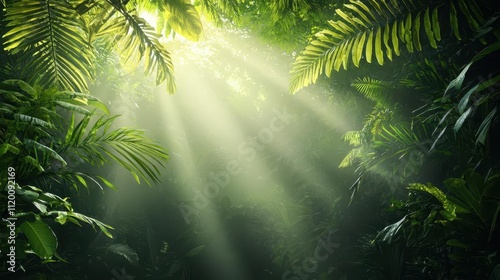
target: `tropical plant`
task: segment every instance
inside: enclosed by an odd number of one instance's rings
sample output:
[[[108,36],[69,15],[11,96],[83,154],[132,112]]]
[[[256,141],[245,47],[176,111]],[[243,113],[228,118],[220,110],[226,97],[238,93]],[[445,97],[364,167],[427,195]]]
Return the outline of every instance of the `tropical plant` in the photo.
[[[394,56],[401,56],[403,45],[409,53],[427,50],[429,46],[435,49],[439,49],[439,42],[443,40],[446,44],[453,37],[457,40],[464,40],[468,38],[474,38],[486,43],[483,36],[493,30],[494,36],[499,37],[498,30],[494,30],[489,26],[497,19],[492,1],[468,2],[461,0],[454,0],[450,1],[438,0],[415,1],[411,0],[385,1],[368,1],[352,0],[340,9],[336,9],[336,17],[332,20],[328,21],[329,27],[315,34],[314,38],[297,58],[291,71],[290,92],[294,93],[304,87],[316,82],[317,78],[323,73],[330,78],[332,70],[339,71],[341,67],[346,70],[351,63],[358,68],[362,59],[371,64],[374,57],[379,65],[384,65],[386,59],[393,60]]]
[[[15,184],[9,185],[8,190],[12,190],[15,194],[17,203],[15,211],[9,211],[10,217],[14,219],[25,239],[16,238],[16,244],[22,244],[16,248],[20,254],[19,260],[26,258],[26,253],[31,253],[43,260],[49,260],[55,257],[62,260],[56,252],[58,244],[56,235],[49,225],[51,220],[63,225],[69,222],[81,227],[80,221],[90,225],[95,229],[96,225],[107,237],[113,238],[109,230],[114,228],[95,219],[74,211],[71,204],[67,198],[62,198],[55,194],[47,192],[33,186],[27,185],[21,186]],[[8,196],[2,193],[0,196],[4,206],[2,210],[5,211],[7,207]],[[6,247],[8,242],[2,242]],[[2,235],[2,239],[7,238]]]
[[[137,60],[143,58],[146,75],[156,70],[156,84],[166,81],[168,91],[173,93],[175,89],[172,60],[170,55],[160,40],[161,35],[142,17],[140,13],[148,12],[158,16],[157,28],[159,33],[167,33],[176,32],[191,40],[197,40],[203,31],[199,14],[191,1],[183,0],[155,1],[119,1],[103,0],[45,1],[23,0],[21,1],[5,1],[2,16],[5,25],[2,29],[3,45],[6,53],[2,53],[2,60],[5,64],[2,70],[12,77],[23,79],[32,84],[36,82],[47,87],[55,85],[59,90],[86,92],[89,82],[94,79],[96,66],[94,62],[99,50],[98,46],[105,42],[105,46],[119,51],[124,62],[132,59]],[[234,13],[234,3],[230,1],[207,1],[200,2],[210,13],[224,12]]]
[[[365,97],[374,103],[372,112],[367,115],[361,130],[355,131],[349,131],[344,134],[344,139],[353,147],[340,163],[339,168],[355,166],[358,178],[352,186],[353,196],[363,181],[363,177],[370,174],[385,178],[385,184],[395,189],[401,185],[408,182],[409,178],[418,174],[428,151],[425,142],[430,137],[425,124],[413,123],[411,116],[405,116],[404,111],[408,109],[401,102],[401,97],[396,93],[407,91],[406,87],[400,83],[386,82],[366,77],[353,80],[352,86]]]
[[[4,173],[8,166],[15,166],[18,171],[17,178],[19,182],[32,182],[36,180],[47,183],[51,181],[70,183],[75,187],[79,184],[86,186],[88,181],[101,185],[93,177],[67,164],[68,159],[72,159],[75,164],[86,162],[95,166],[100,166],[111,161],[118,163],[128,170],[139,183],[141,177],[150,185],[150,180],[157,183],[160,172],[156,165],[160,165],[168,159],[166,151],[151,140],[145,137],[143,131],[127,128],[120,128],[112,131],[110,125],[117,117],[108,118],[103,116],[94,122],[90,122],[97,107],[108,113],[106,106],[96,98],[86,94],[58,91],[54,88],[44,89],[38,86],[32,87],[21,80],[10,80],[2,82],[0,90],[0,95],[2,118],[2,132],[0,158]],[[103,177],[96,177],[107,186],[114,186]],[[69,110],[70,116],[64,119],[64,113],[57,109]],[[89,106],[95,111],[84,108]],[[81,118],[77,123],[76,118]]]
[[[408,187],[411,192],[406,202],[400,204],[395,208],[403,217],[397,222],[387,226],[379,232],[374,241],[382,247],[397,243],[401,245],[408,251],[405,255],[406,269],[412,271],[405,274],[421,273],[421,277],[436,279],[453,278],[464,279],[475,279],[479,277],[483,279],[496,279],[494,275],[500,261],[498,255],[500,248],[494,238],[499,230],[500,197],[497,188],[500,179],[498,170],[493,169],[484,177],[472,170],[467,170],[462,178],[451,178],[446,180],[442,189],[430,184],[412,184]]]
[[[326,21],[334,12],[334,8],[338,6],[340,2],[325,1],[319,0],[294,0],[286,1],[281,0],[277,1],[242,1],[238,4],[241,11],[241,15],[237,25],[247,28],[267,40],[274,45],[276,45],[287,51],[294,52],[308,42],[311,32],[319,31]]]
[[[7,80],[0,83],[0,150],[1,184],[7,186],[0,195],[3,213],[8,213],[9,219],[15,220],[16,245],[17,257],[23,269],[37,263],[36,258],[42,259],[42,264],[65,260],[57,254],[59,232],[53,230],[53,224],[65,225],[71,223],[79,226],[83,222],[98,228],[108,237],[112,237],[109,226],[96,219],[74,211],[68,197],[62,197],[57,193],[67,193],[65,186],[69,185],[78,190],[81,185],[88,189],[93,183],[102,189],[103,185],[112,188],[116,187],[104,177],[92,174],[84,164],[100,167],[104,164],[118,163],[130,172],[139,183],[141,179],[149,184],[159,182],[160,167],[168,158],[166,151],[144,135],[142,131],[123,127],[116,129],[112,127],[112,122],[117,118],[104,115],[95,119],[98,110],[108,113],[107,107],[98,99],[90,95],[30,85],[20,80]],[[5,246],[10,235],[1,234],[0,238]]]
[[[497,117],[499,108],[498,108],[500,76],[498,69],[485,68],[485,61],[491,59],[496,59],[500,53],[500,41],[487,46],[471,59],[467,64],[463,66],[461,71],[448,85],[444,93],[444,97],[455,99],[458,101],[457,112],[451,116],[455,115],[456,117],[452,119],[454,132],[458,133],[469,119],[474,119],[474,115],[479,116],[479,120],[474,121],[480,126],[475,132],[476,144],[486,145],[486,141],[492,129],[492,125]],[[476,77],[469,73],[470,68],[476,66],[479,70]],[[493,154],[493,158],[498,158],[500,154]],[[451,115],[446,115],[442,122],[447,118],[449,119]]]

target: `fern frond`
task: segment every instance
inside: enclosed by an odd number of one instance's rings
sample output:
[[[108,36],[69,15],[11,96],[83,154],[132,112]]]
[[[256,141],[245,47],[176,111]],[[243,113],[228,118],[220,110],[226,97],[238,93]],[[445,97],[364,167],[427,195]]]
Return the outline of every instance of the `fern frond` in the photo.
[[[358,78],[353,81],[351,85],[359,92],[369,99],[377,103],[382,105],[387,104],[387,99],[392,90],[395,88],[391,83],[378,80],[372,79],[368,77]]]

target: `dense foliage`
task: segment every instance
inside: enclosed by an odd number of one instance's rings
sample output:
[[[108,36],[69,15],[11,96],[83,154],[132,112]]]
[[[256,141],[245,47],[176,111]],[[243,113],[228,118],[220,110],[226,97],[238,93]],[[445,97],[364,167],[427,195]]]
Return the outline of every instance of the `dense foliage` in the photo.
[[[359,0],[341,1],[301,0],[252,1],[240,0],[172,0],[158,1],[70,0],[3,0],[0,21],[1,46],[0,93],[0,199],[2,215],[9,231],[1,231],[2,279],[12,278],[11,267],[27,279],[104,279],[136,277],[142,279],[234,279],[232,268],[238,266],[252,279],[500,279],[500,190],[500,136],[499,93],[500,69],[493,62],[500,61],[499,4],[492,0],[469,1],[459,0]],[[243,29],[270,45],[277,46],[294,61],[290,67],[289,93],[296,94],[281,98],[272,81],[239,90],[258,92],[258,103],[249,110],[246,93],[228,97],[247,118],[265,119],[275,104],[297,105],[289,101],[315,86],[321,89],[310,99],[314,113],[320,115],[330,107],[351,118],[357,128],[344,133],[344,146],[338,144],[338,131],[320,126],[312,113],[292,116],[289,138],[302,140],[300,146],[280,137],[283,147],[278,155],[263,147],[268,165],[276,167],[252,182],[236,181],[240,184],[262,184],[290,200],[274,201],[263,206],[253,201],[233,202],[225,192],[202,211],[216,213],[222,219],[218,229],[211,229],[201,217],[194,201],[176,201],[176,189],[207,178],[193,178],[186,155],[194,154],[197,167],[204,170],[224,166],[228,156],[223,148],[214,154],[205,151],[203,136],[191,140],[180,133],[170,145],[186,147],[174,162],[187,170],[176,173],[164,168],[168,152],[142,130],[119,126],[115,103],[92,96],[94,91],[112,92],[133,103],[150,98],[143,91],[152,90],[146,82],[134,82],[125,69],[143,67],[146,74],[156,73],[153,84],[166,83],[168,93],[175,92],[173,59],[164,42],[179,35],[194,42],[204,37],[202,14],[217,26],[233,30]],[[142,191],[151,203],[129,211],[132,218],[118,218],[110,225],[92,217],[119,215],[118,206],[103,202],[101,194],[119,189],[118,178],[98,169],[117,163],[138,183],[157,184],[166,177],[165,187]],[[243,73],[226,65],[225,74],[200,70],[193,74],[210,73],[217,86],[232,72]],[[220,252],[229,245],[242,254],[238,261]],[[323,160],[326,155],[340,167],[336,169]],[[281,186],[272,181],[273,175],[283,178]],[[15,263],[10,264],[7,253],[15,254]],[[99,230],[97,235],[82,223]],[[145,17],[156,19],[154,27]],[[10,246],[15,238],[15,253]]]

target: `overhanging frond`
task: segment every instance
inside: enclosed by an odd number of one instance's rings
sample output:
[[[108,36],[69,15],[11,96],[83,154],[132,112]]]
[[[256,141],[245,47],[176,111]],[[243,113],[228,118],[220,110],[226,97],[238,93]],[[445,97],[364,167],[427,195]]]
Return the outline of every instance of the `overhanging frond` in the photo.
[[[392,60],[394,55],[398,56],[402,53],[401,46],[405,46],[408,52],[422,51],[423,37],[432,48],[437,48],[437,44],[441,39],[442,28],[446,28],[452,31],[457,40],[461,40],[464,33],[470,33],[479,29],[484,20],[481,9],[475,1],[454,0],[450,1],[438,0],[426,0],[422,1],[410,0],[372,0],[368,1],[350,0],[350,4],[344,4],[342,9],[336,9],[337,19],[328,21],[330,27],[317,33],[315,37],[296,59],[291,72],[290,92],[295,93],[300,89],[316,82],[317,78],[324,73],[329,77],[332,70],[339,71],[341,67],[346,70],[351,63],[358,68],[362,59],[369,63],[375,59],[379,65],[383,65],[386,59]]]
[[[160,35],[156,33],[154,28],[147,23],[143,18],[139,17],[136,13],[127,11],[121,4],[118,4],[113,1],[108,1],[119,14],[109,19],[107,23],[101,26],[99,32],[99,36],[114,36],[117,42],[122,55],[125,61],[137,56],[144,59],[145,69],[146,75],[150,74],[156,67],[156,81],[157,85],[165,81],[167,85],[167,90],[171,93],[175,93],[175,79],[173,73],[174,70],[170,54],[159,41]]]
[[[6,18],[8,30],[3,36],[4,40],[3,47],[13,54],[21,53],[20,60],[26,64],[22,74],[31,83],[38,83],[47,86],[56,86],[60,89],[84,92],[87,88],[87,79],[93,79],[92,54],[78,23],[80,17],[68,1],[48,0],[23,0],[10,2],[7,7]]]
[[[190,0],[170,0],[164,2],[163,9],[164,9],[163,13],[165,18],[166,24],[168,24],[175,32],[192,41],[198,41],[203,29],[200,17],[196,9]]]
[[[203,11],[207,14],[210,19],[212,19],[217,26],[221,26],[225,18],[230,19],[238,19],[241,14],[238,5],[238,1],[234,0],[202,0],[199,2],[201,6]]]

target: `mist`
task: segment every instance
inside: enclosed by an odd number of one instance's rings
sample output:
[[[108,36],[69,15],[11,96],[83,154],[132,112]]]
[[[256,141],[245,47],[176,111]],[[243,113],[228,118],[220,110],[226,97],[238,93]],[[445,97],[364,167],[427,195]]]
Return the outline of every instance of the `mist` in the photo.
[[[353,1],[242,1],[208,0],[121,1],[1,0],[0,5],[0,179],[0,204],[4,229],[0,233],[0,279],[185,280],[217,280],[500,279],[500,205],[499,92],[500,70],[494,62],[499,60],[498,4],[488,0],[468,1],[359,0]]]
[[[137,230],[147,235],[142,237],[152,252],[140,252],[156,261],[156,265],[174,266],[175,262],[159,264],[164,243],[175,254],[174,259],[198,247],[200,251],[192,260],[190,279],[254,279],[272,276],[272,264],[275,257],[271,244],[277,240],[292,247],[296,254],[318,246],[318,240],[328,238],[328,232],[318,232],[316,236],[310,236],[311,217],[324,220],[340,198],[341,189],[354,178],[337,168],[347,149],[341,136],[355,125],[342,104],[332,98],[327,89],[320,86],[312,87],[299,95],[288,95],[288,70],[293,57],[263,43],[242,31],[217,29],[211,26],[205,29],[204,37],[201,42],[173,41],[172,45],[178,91],[173,95],[167,95],[161,87],[151,87],[146,99],[136,96],[111,98],[107,92],[95,94],[100,98],[107,101],[121,116],[119,125],[139,127],[168,150],[170,158],[159,185],[150,187],[135,184],[131,176],[117,170],[108,171],[108,180],[115,182],[119,190],[106,193],[104,214],[106,223],[118,225],[125,221],[138,221]],[[133,77],[140,83],[152,83],[151,79],[137,76]]]

